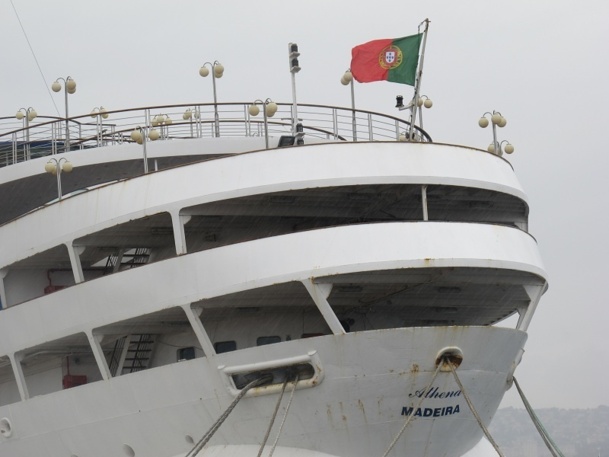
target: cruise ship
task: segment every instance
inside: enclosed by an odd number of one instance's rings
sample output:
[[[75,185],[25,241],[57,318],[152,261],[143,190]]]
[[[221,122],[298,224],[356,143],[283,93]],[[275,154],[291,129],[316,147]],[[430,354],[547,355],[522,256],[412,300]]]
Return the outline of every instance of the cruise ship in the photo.
[[[548,283],[535,238],[528,232],[528,199],[503,152],[434,142],[428,133],[396,116],[349,108],[303,104],[258,102],[201,103],[95,112],[67,119],[44,117],[28,109],[0,121],[0,457],[212,457],[255,456],[300,457],[456,457],[475,447],[496,411],[522,357],[528,326]]]

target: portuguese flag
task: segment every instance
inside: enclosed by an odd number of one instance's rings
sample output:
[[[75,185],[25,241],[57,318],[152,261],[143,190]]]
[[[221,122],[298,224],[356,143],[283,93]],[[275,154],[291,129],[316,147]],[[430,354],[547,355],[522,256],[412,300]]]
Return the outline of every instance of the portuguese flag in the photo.
[[[351,71],[354,78],[361,83],[379,81],[388,81],[415,86],[416,73],[419,57],[419,50],[423,33],[395,39],[384,39],[374,40],[357,46],[352,49]]]

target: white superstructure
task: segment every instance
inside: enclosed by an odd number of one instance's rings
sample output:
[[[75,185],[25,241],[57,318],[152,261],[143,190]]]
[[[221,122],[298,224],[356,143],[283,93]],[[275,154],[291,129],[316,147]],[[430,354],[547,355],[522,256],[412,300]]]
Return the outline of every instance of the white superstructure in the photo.
[[[109,119],[74,118],[69,125],[71,145],[62,141],[63,120],[32,124],[27,135],[6,119],[0,125],[0,389],[0,457],[94,457],[123,456],[170,457],[186,455],[252,379],[264,379],[264,384],[250,389],[198,455],[225,457],[257,455],[269,425],[273,421],[267,453],[277,439],[274,456],[382,456],[411,414],[412,418],[389,456],[462,456],[483,436],[448,365],[452,364],[482,419],[488,426],[521,358],[528,325],[547,282],[535,239],[528,232],[528,204],[510,164],[502,157],[473,148],[433,143],[424,131],[418,131],[415,142],[398,141],[408,126],[396,117],[306,104],[298,107],[305,134],[292,135],[289,105],[279,104],[279,115],[263,121],[249,115],[246,104],[221,104],[218,123],[210,105],[188,106],[197,116],[181,116],[186,106],[166,106],[110,113]],[[139,125],[145,138],[139,145],[129,135]],[[515,328],[501,327],[506,318],[515,315]]]

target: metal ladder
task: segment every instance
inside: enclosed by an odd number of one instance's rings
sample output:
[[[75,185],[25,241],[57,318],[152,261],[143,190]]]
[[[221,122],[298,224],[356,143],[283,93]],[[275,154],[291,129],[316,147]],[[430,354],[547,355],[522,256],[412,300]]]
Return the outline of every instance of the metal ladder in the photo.
[[[123,270],[140,266],[148,263],[150,258],[151,250],[150,248],[143,248],[134,248],[120,249],[116,254],[112,254],[108,256],[105,268],[104,269],[104,274],[114,273]]]
[[[155,343],[155,335],[151,334],[131,334],[117,340],[109,361],[109,367],[113,377],[144,370],[148,368],[152,355]]]

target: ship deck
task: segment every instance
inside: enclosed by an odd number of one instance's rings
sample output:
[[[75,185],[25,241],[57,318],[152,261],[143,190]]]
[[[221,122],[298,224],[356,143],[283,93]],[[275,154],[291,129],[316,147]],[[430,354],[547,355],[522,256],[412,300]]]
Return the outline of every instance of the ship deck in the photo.
[[[217,131],[213,119],[214,104],[191,104],[158,106],[106,112],[107,119],[99,115],[72,117],[67,124],[62,118],[40,117],[25,127],[13,118],[0,117],[0,224],[53,201],[58,196],[56,183],[44,171],[44,164],[50,159],[71,158],[75,154],[79,157],[71,174],[64,173],[61,178],[62,194],[66,195],[106,183],[132,178],[144,174],[144,156],[151,172],[237,153],[295,145],[300,135],[305,136],[307,144],[332,141],[344,142],[363,141],[395,141],[403,137],[410,125],[404,120],[363,110],[353,110],[330,106],[301,104],[299,114],[303,132],[297,134],[291,119],[291,104],[278,103],[278,111],[273,117],[251,116],[248,111],[249,103],[222,103],[217,105],[219,118]],[[177,149],[163,148],[164,152],[157,152],[160,143],[189,140],[213,139],[212,144],[182,145]],[[144,128],[147,140],[140,146],[131,137],[132,131]],[[427,133],[417,128],[417,139],[424,141],[432,141]],[[158,141],[147,138],[154,129],[158,134]]]

